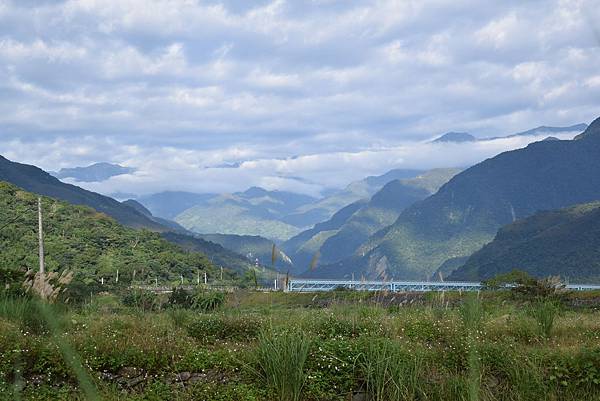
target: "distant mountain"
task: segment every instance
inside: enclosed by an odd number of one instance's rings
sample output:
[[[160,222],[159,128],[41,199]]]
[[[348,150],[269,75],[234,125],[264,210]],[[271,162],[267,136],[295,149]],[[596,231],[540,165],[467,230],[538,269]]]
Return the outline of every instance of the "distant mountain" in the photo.
[[[132,173],[136,171],[134,168],[124,167],[117,164],[112,164],[103,162],[101,163],[96,163],[86,167],[64,168],[56,172],[51,172],[52,175],[59,179],[71,178],[80,182],[101,182],[115,176]]]
[[[219,244],[189,235],[179,233],[170,231],[162,233],[161,236],[169,242],[176,244],[189,251],[198,252],[203,252],[213,264],[219,267],[223,267],[241,274],[249,270],[254,268],[254,264],[245,257],[237,253],[225,248]]]
[[[191,235],[193,234],[189,232],[183,227],[177,223],[171,220],[153,216],[151,212],[142,205],[142,204],[135,200],[129,199],[121,203],[134,209],[147,217],[151,220],[169,229],[186,234]]]
[[[215,194],[201,194],[178,191],[168,191],[144,196],[136,199],[142,204],[155,216],[168,219],[175,219],[176,216],[188,209],[204,202],[216,196]]]
[[[335,191],[328,196],[313,203],[307,204],[299,208],[296,213],[290,216],[308,222],[305,226],[309,227],[319,222],[322,222],[330,218],[338,211],[342,208],[354,202],[364,199],[370,198],[386,184],[392,180],[412,178],[420,174],[425,170],[403,169],[394,169],[378,176],[370,176],[360,180],[351,183],[341,190]]]
[[[453,176],[458,173],[460,169],[435,169],[410,179],[394,180],[388,183],[381,189],[367,202],[355,203],[341,210],[346,213],[337,213],[328,224],[323,224],[305,232],[285,243],[283,247],[290,255],[295,264],[299,264],[305,268],[318,250],[320,255],[319,264],[331,263],[351,256],[363,242],[376,232],[394,222],[402,210],[416,202],[425,198],[433,193]]]
[[[283,250],[292,258],[293,264],[293,269],[292,273],[295,275],[302,273],[308,269],[310,261],[313,257],[320,249],[323,244],[330,236],[335,235],[344,224],[351,216],[368,202],[368,200],[359,200],[343,208],[333,215],[329,220],[317,224],[312,228],[301,233],[288,240],[282,244]]]
[[[494,140],[498,139],[519,137],[528,136],[541,136],[546,135],[550,136],[563,133],[576,132],[582,132],[587,128],[587,124],[582,123],[569,126],[561,127],[545,126],[541,126],[528,130],[509,135],[484,138],[478,138],[468,133],[460,132],[448,132],[433,140],[432,143],[459,143]]]
[[[448,259],[468,256],[492,240],[499,228],[520,218],[528,217],[540,210],[556,209],[580,203],[586,203],[600,199],[600,119],[596,119],[578,139],[563,141],[540,141],[518,150],[503,153],[476,165],[455,176],[435,194],[403,211],[394,224],[378,232],[362,245],[352,257],[338,263],[324,266],[313,273],[317,277],[342,277],[353,272],[371,277],[392,277],[402,279],[420,279],[427,278]]]
[[[220,245],[228,249],[246,257],[250,263],[255,263],[257,259],[260,265],[271,266],[272,264],[273,247],[274,242],[259,236],[246,236],[227,234],[199,234],[197,237]],[[275,267],[281,270],[287,270],[292,269],[292,260],[277,246],[275,249],[276,255],[276,260]]]
[[[81,188],[76,186],[64,183],[42,170],[34,166],[17,163],[0,156],[0,181],[7,181],[28,191],[66,201],[72,204],[89,206],[112,217],[122,224],[135,228],[145,228],[155,231],[164,231],[165,228],[138,211],[113,199]]]
[[[469,259],[447,279],[451,280],[482,280],[517,269],[525,271],[536,277],[559,276],[577,282],[600,282],[600,201],[559,210],[541,212],[501,228],[492,242],[473,254]]]
[[[244,192],[216,196],[186,210],[175,217],[175,221],[187,229],[200,234],[215,233],[224,234],[257,235],[277,241],[286,240],[300,231],[304,222],[288,222],[287,217],[302,205],[315,202],[315,198],[305,195],[282,191],[268,191],[261,188],[253,187]]]
[[[566,132],[583,132],[589,125],[582,123],[573,125],[563,127],[541,126],[528,130],[507,136],[508,138],[512,137],[523,136],[533,136],[554,135]]]
[[[477,141],[477,138],[470,134],[462,132],[449,132],[439,137],[431,142],[456,142],[456,143]]]

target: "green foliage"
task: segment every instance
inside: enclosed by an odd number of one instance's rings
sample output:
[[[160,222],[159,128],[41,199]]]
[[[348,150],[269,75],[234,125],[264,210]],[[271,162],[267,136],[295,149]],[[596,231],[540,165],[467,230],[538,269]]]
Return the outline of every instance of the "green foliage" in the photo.
[[[49,198],[43,198],[46,265],[48,271],[57,271],[67,269],[75,273],[76,282],[94,288],[104,279],[106,289],[116,285],[116,275],[119,270],[119,284],[135,282],[153,281],[157,278],[161,282],[177,280],[181,274],[193,278],[198,270],[209,270],[213,267],[203,254],[185,251],[161,238],[159,234],[143,230],[136,230],[122,226],[112,219],[87,207],[75,206]],[[37,248],[37,196],[0,181],[0,225],[5,225],[0,232],[0,263],[2,275],[18,279],[18,272],[29,269],[37,270],[38,261]],[[77,290],[79,298],[89,295]],[[14,216],[20,216],[19,222],[11,222]]]
[[[300,401],[307,377],[305,366],[311,342],[302,332],[293,330],[284,330],[282,331],[265,331],[261,333],[256,351],[256,370],[263,382],[274,394],[278,401]]]

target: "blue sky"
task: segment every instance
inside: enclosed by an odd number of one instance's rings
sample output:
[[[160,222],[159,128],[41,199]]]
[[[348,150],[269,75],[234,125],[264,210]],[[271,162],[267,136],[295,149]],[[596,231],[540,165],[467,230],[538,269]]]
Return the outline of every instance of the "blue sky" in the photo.
[[[112,0],[48,1],[0,0],[0,153],[15,160],[33,163],[49,170],[107,160],[137,167],[137,173],[90,186],[99,191],[151,192],[165,189],[204,191],[231,191],[254,185],[316,193],[324,187],[345,185],[348,181],[395,167],[432,167],[468,165],[503,150],[526,145],[523,139],[442,149],[424,142],[446,131],[468,131],[477,136],[503,135],[541,125],[567,125],[590,121],[600,114],[600,0],[486,2],[481,0],[387,1],[280,1]],[[242,161],[237,169],[214,167]]]

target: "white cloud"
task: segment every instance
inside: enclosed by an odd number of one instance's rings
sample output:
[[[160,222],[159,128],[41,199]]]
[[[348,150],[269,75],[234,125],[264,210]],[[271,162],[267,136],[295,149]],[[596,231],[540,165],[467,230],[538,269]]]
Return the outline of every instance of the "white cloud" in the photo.
[[[457,147],[453,159],[413,143],[447,131],[468,131],[485,137],[544,125],[564,125],[590,121],[598,115],[600,50],[592,29],[600,16],[596,0],[549,0],[492,2],[435,0],[422,1],[366,0],[296,2],[279,0],[255,2],[204,0],[78,0],[39,2],[0,1],[0,152],[53,169],[105,160],[123,161],[141,167],[139,175],[118,178],[142,190],[174,184],[177,174],[201,186],[237,187],[245,183],[287,187],[301,184],[286,177],[299,176],[318,186],[347,181],[361,174],[379,172],[397,164],[428,164],[418,153],[450,163],[476,161],[506,147],[479,149]],[[221,162],[250,160],[239,169],[205,169]],[[168,174],[155,171],[154,162],[168,171],[172,162],[175,171]],[[81,150],[72,154],[56,144]],[[203,171],[201,176],[186,172],[186,168]],[[305,184],[304,191],[314,191],[316,186]],[[33,157],[18,149],[31,149]]]

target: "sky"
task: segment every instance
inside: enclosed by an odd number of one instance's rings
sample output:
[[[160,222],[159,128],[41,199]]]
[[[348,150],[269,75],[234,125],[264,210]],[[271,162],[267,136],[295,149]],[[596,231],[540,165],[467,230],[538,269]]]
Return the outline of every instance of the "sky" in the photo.
[[[202,1],[198,0],[0,0],[0,155],[51,170],[107,161],[137,168],[135,173],[84,186],[105,193],[123,192],[142,194],[167,190],[203,192],[232,192],[254,185],[317,195],[325,188],[342,187],[350,181],[397,168],[465,167],[506,150],[521,147],[538,138],[515,138],[462,145],[432,145],[429,141],[447,131],[466,131],[478,137],[505,135],[543,125],[562,126],[591,121],[600,115],[600,0],[541,1],[423,0]]]

